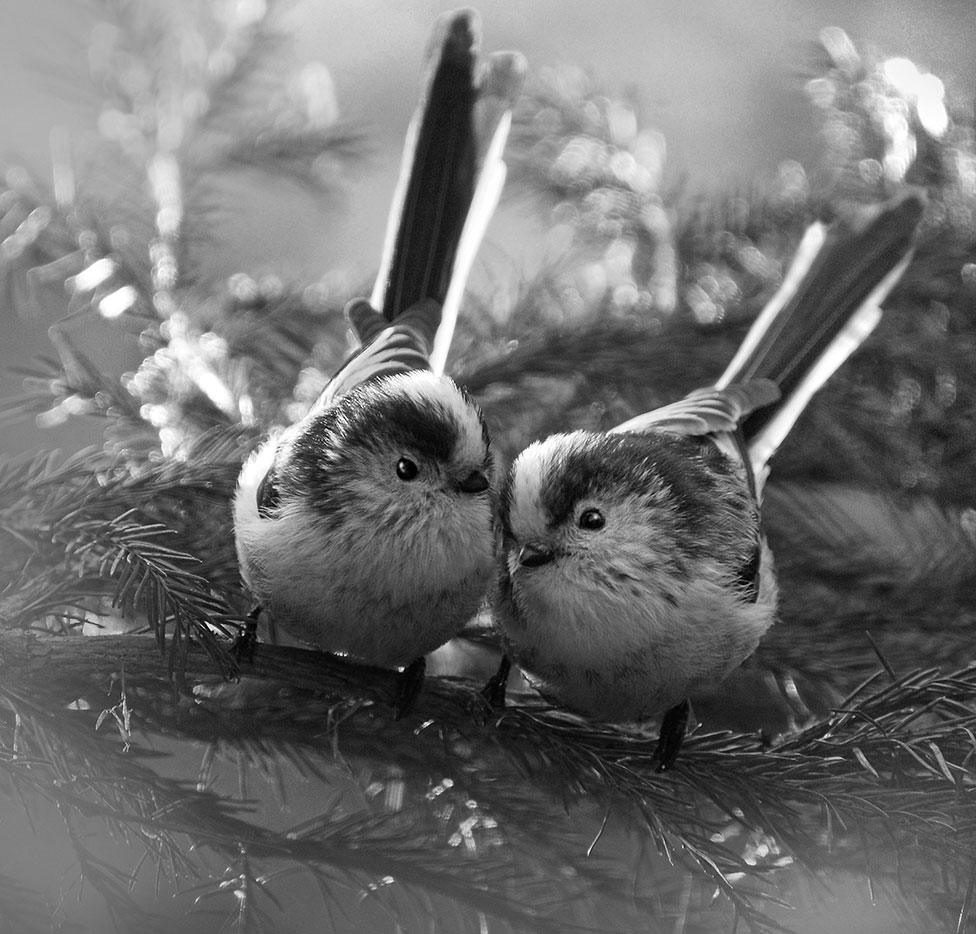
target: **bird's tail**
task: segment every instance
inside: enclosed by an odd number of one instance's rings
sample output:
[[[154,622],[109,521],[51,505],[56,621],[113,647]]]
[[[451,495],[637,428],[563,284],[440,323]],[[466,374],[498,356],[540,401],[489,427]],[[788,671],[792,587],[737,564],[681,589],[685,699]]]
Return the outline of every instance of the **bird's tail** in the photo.
[[[442,373],[468,274],[501,193],[506,170],[501,158],[511,121],[511,110],[525,72],[524,58],[517,53],[495,53],[480,64],[478,57],[479,30],[476,14],[469,9],[446,14],[438,20],[429,45],[421,99],[407,133],[399,179],[389,215],[380,267],[370,303],[389,322],[427,298],[440,309],[430,362],[433,371]]]
[[[781,391],[777,401],[752,413],[741,425],[755,473],[761,473],[812,397],[873,330],[881,318],[881,305],[908,265],[913,251],[914,234],[925,207],[924,195],[913,190],[882,204],[864,207],[828,226],[818,222],[809,227],[781,286],[757,318],[730,364],[716,385],[718,389],[755,379],[771,379]]]

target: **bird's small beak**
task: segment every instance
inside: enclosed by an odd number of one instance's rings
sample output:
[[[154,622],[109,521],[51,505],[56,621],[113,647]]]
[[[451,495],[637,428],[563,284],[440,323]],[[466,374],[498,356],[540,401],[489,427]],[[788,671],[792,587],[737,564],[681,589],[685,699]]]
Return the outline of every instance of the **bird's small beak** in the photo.
[[[518,557],[518,562],[521,567],[527,567],[532,568],[542,566],[553,561],[555,557],[554,551],[546,546],[531,543],[525,545],[519,550]]]
[[[464,493],[475,494],[483,492],[489,489],[490,483],[485,473],[480,470],[473,470],[456,482],[457,489]]]

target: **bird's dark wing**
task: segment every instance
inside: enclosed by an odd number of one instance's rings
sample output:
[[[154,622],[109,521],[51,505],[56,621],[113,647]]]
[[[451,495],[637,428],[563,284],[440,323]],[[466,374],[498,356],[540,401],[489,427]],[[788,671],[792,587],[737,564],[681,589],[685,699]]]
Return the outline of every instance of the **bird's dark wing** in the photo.
[[[735,583],[748,601],[755,602],[759,595],[762,547],[758,509],[764,476],[757,477],[753,471],[740,427],[745,418],[753,411],[776,402],[780,392],[772,381],[759,379],[719,389],[713,387],[695,390],[680,401],[638,416],[616,427],[612,433],[629,432],[638,434],[660,432],[701,439],[706,444],[714,445],[735,467],[736,479],[731,475],[719,481],[718,463],[713,466],[715,481],[727,484],[726,492],[716,492],[727,508],[739,512],[734,520],[724,524],[728,538],[715,552],[731,559],[730,571],[735,575]],[[748,492],[747,498],[740,497],[743,481]]]
[[[771,404],[779,398],[779,391],[774,383],[768,380],[760,379],[722,388],[704,388],[695,390],[679,401],[637,416],[615,427],[611,433],[661,431],[690,436],[714,435],[734,432],[746,416],[756,409]]]
[[[346,311],[351,323],[365,345],[347,360],[327,384],[313,406],[313,411],[320,411],[330,406],[344,393],[366,381],[417,369],[428,369],[429,354],[440,319],[440,306],[431,299],[420,302],[404,313],[392,325],[364,299],[354,299],[347,307]]]

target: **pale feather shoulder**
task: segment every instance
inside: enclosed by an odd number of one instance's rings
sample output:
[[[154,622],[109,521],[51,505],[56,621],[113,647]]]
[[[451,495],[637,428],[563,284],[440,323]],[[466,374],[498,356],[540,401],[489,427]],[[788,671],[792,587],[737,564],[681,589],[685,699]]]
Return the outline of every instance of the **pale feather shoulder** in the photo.
[[[440,307],[436,301],[429,299],[420,302],[399,316],[392,325],[363,298],[351,300],[346,309],[346,313],[362,347],[350,356],[329,381],[312,408],[316,410],[327,408],[348,391],[365,382],[409,371],[429,369],[429,353],[440,316]]]
[[[636,416],[613,428],[610,433],[662,431],[689,436],[702,436],[735,431],[743,419],[755,410],[776,402],[779,397],[779,390],[771,380],[757,379],[721,388],[709,387],[695,390],[679,401]]]

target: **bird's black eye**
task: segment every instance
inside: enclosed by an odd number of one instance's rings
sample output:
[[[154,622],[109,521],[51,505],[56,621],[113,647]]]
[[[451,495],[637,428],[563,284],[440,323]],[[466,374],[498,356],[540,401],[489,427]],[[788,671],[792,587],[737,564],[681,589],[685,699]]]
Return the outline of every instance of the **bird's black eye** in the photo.
[[[416,478],[419,472],[419,468],[415,462],[407,458],[400,458],[396,465],[396,471],[397,475],[401,480],[410,481]]]
[[[598,530],[605,526],[605,519],[602,513],[596,509],[587,509],[579,516],[578,524],[581,529],[588,530]]]

